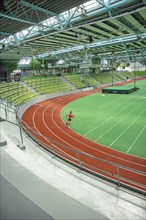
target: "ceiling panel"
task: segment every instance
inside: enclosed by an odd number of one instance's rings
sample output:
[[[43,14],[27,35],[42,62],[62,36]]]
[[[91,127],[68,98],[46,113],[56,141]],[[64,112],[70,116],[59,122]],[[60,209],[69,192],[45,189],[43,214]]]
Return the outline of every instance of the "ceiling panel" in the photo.
[[[14,58],[14,54],[16,53],[16,57],[21,58],[23,53],[24,56],[33,55],[39,55],[40,53],[47,52],[51,54],[54,51],[65,48],[66,52],[66,57],[68,56],[74,58],[74,52],[69,52],[69,56],[67,49],[71,47],[82,45],[84,55],[84,50],[97,43],[98,46],[92,47],[88,50],[89,53],[93,53],[93,48],[95,54],[106,54],[109,52],[116,53],[124,50],[126,57],[128,53],[133,53],[133,50],[138,50],[143,52],[143,47],[145,47],[144,39],[141,37],[146,35],[146,8],[143,0],[123,0],[119,1],[114,1],[108,7],[102,3],[97,10],[95,6],[98,1],[94,1],[94,7],[87,11],[87,14],[81,14],[79,17],[77,13],[71,17],[66,25],[62,25],[62,29],[58,27],[53,29],[43,31],[36,35],[16,44],[0,50],[0,59],[6,59],[9,57]],[[90,1],[68,0],[70,1],[62,0],[58,1],[50,0],[30,0],[26,1],[20,0],[6,0],[5,3],[7,11],[1,13],[11,17],[15,15],[18,20],[14,20],[1,16],[0,15],[1,30],[0,28],[1,36],[0,34],[1,40],[7,36],[3,33],[16,33],[25,28],[31,26],[28,21],[36,23],[36,24],[41,21],[52,16],[52,14],[57,15],[64,11],[71,9],[73,7],[77,6],[86,2],[90,3]],[[39,7],[42,11],[36,10],[32,7],[25,6],[25,2],[30,3],[31,5]],[[128,40],[133,35],[138,36],[133,40],[125,42],[123,39],[127,37]],[[119,43],[115,43],[117,38],[121,36],[121,41],[116,41]],[[106,41],[110,42],[104,45],[101,43]],[[113,40],[113,46],[109,43]],[[130,45],[128,49],[124,45]],[[49,11],[46,14],[43,10]],[[64,53],[57,56],[64,56]],[[139,33],[143,34],[145,35],[139,35]],[[17,53],[19,49],[20,54]]]

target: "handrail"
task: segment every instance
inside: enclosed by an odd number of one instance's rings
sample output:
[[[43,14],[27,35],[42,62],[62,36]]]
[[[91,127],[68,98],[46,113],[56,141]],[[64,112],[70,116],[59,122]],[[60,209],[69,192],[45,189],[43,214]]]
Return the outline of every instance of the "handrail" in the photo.
[[[128,167],[115,163],[111,162],[101,158],[97,157],[76,149],[74,149],[70,147],[57,142],[49,138],[48,138],[41,134],[35,131],[19,118],[17,114],[17,110],[16,113],[16,118],[18,121],[18,125],[14,123],[12,123],[16,125],[21,127],[19,129],[23,128],[25,131],[27,133],[36,141],[42,146],[46,149],[48,150],[54,155],[60,158],[65,160],[73,165],[77,166],[80,170],[83,170],[91,173],[98,176],[103,177],[109,180],[111,180],[119,186],[124,186],[128,185],[128,187],[139,192],[143,194],[146,194],[146,185],[138,182],[138,179],[128,179],[121,175],[121,171],[128,172],[130,172],[137,175],[138,176],[142,175],[140,176],[146,177],[146,172],[144,172]],[[84,159],[83,161],[83,157],[85,157],[93,161],[93,162],[107,164],[107,165],[112,167],[112,170],[114,167],[114,173],[111,169],[111,171],[107,170],[103,170],[102,167],[97,167],[93,164],[88,164]],[[70,154],[66,153],[68,152],[72,152]],[[23,143],[23,139],[21,135],[22,141]]]
[[[30,130],[34,131],[32,132],[38,135],[51,142],[51,143],[58,144],[63,147],[67,149],[75,152],[78,153],[88,156],[95,159],[95,158],[98,159],[99,159],[104,162],[107,162],[107,160],[105,160],[100,158],[94,157],[96,156],[91,155],[79,150],[74,149],[62,144],[55,141],[47,137],[46,137],[40,133],[39,133],[35,131],[31,128],[22,120],[21,119],[21,124],[24,123],[29,129]],[[118,165],[119,164],[117,164],[113,162],[108,161],[109,164],[116,166]],[[134,171],[136,172],[137,170],[136,169],[128,168],[128,170]],[[137,172],[143,174],[145,174],[146,176],[146,172],[140,171]],[[121,165],[118,166],[122,167],[120,168],[125,168],[125,169],[128,167]]]
[[[146,185],[143,184],[135,181],[135,179],[133,180],[128,179],[120,174],[120,173],[123,169],[125,172],[129,172],[135,174],[140,175],[146,178],[146,172],[141,171],[112,162],[106,160],[89,154],[79,150],[71,148],[71,147],[64,145],[44,136],[44,135],[35,131],[30,127],[22,120],[20,121],[21,125],[27,134],[36,141],[42,146],[50,152],[56,156],[67,161],[72,164],[79,167],[82,170],[84,170],[94,174],[95,175],[99,175],[100,177],[104,177],[105,179],[112,180],[115,184],[115,181],[118,185],[118,186],[122,185],[124,186],[128,185],[128,188],[130,188],[134,190],[139,191],[143,194],[145,194],[146,192]],[[109,170],[104,170],[99,167],[94,166],[94,164],[89,164],[84,161],[82,157],[84,157],[90,159],[94,162],[98,162],[103,163],[109,166],[113,169],[114,166],[114,172],[109,172]],[[70,152],[70,154],[68,153],[66,152]]]

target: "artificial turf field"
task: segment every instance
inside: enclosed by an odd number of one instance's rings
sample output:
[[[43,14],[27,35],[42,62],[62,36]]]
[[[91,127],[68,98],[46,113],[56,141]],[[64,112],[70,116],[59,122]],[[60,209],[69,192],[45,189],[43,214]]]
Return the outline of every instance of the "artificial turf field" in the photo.
[[[66,120],[66,114],[72,111],[74,115],[70,128],[81,135],[95,142],[116,150],[132,155],[134,155],[142,158],[146,158],[146,80],[141,80],[136,82],[136,87],[141,88],[133,93],[127,94],[110,94],[106,95],[102,93],[97,93],[87,96],[78,99],[70,103],[62,109],[61,116],[65,124]]]

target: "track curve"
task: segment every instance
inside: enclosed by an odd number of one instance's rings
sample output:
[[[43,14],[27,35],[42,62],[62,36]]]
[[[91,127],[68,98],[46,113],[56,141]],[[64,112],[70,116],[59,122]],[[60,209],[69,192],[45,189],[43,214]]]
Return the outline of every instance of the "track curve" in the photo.
[[[144,186],[146,181],[144,173],[146,170],[146,160],[144,159],[122,153],[119,152],[106,147],[89,140],[73,131],[64,124],[60,116],[61,111],[64,106],[73,101],[77,99],[95,92],[102,90],[98,89],[87,92],[84,92],[62,96],[43,101],[33,105],[26,110],[23,115],[21,123],[27,132],[46,148],[51,151],[56,152],[63,158],[75,164],[79,165],[79,160],[83,161],[84,168],[92,171],[95,173],[99,173],[104,176],[107,176],[112,179],[117,180],[117,168],[112,163],[118,164],[120,166],[124,166],[120,168],[120,175],[123,183],[128,184],[132,185],[144,191],[146,190]],[[50,144],[50,139],[56,141]],[[137,171],[130,171],[131,168]],[[79,154],[75,153],[79,150]],[[95,157],[100,159],[98,161]],[[108,163],[104,162],[105,159]],[[65,145],[68,148],[64,148]],[[124,168],[127,167],[128,169]]]

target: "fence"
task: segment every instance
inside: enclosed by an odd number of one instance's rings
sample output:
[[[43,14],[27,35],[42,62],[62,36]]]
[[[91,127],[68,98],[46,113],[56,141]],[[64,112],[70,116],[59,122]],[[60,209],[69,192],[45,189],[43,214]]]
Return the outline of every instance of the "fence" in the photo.
[[[21,124],[26,133],[38,143],[55,156],[62,159],[67,162],[81,171],[89,172],[89,173],[108,181],[109,181],[119,186],[128,188],[145,195],[146,193],[146,187],[145,183],[146,177],[146,172],[141,172],[143,171],[138,170],[108,161],[102,158],[99,158],[91,155],[84,152],[67,146],[50,139],[37,132],[31,128],[23,121],[21,121]]]

